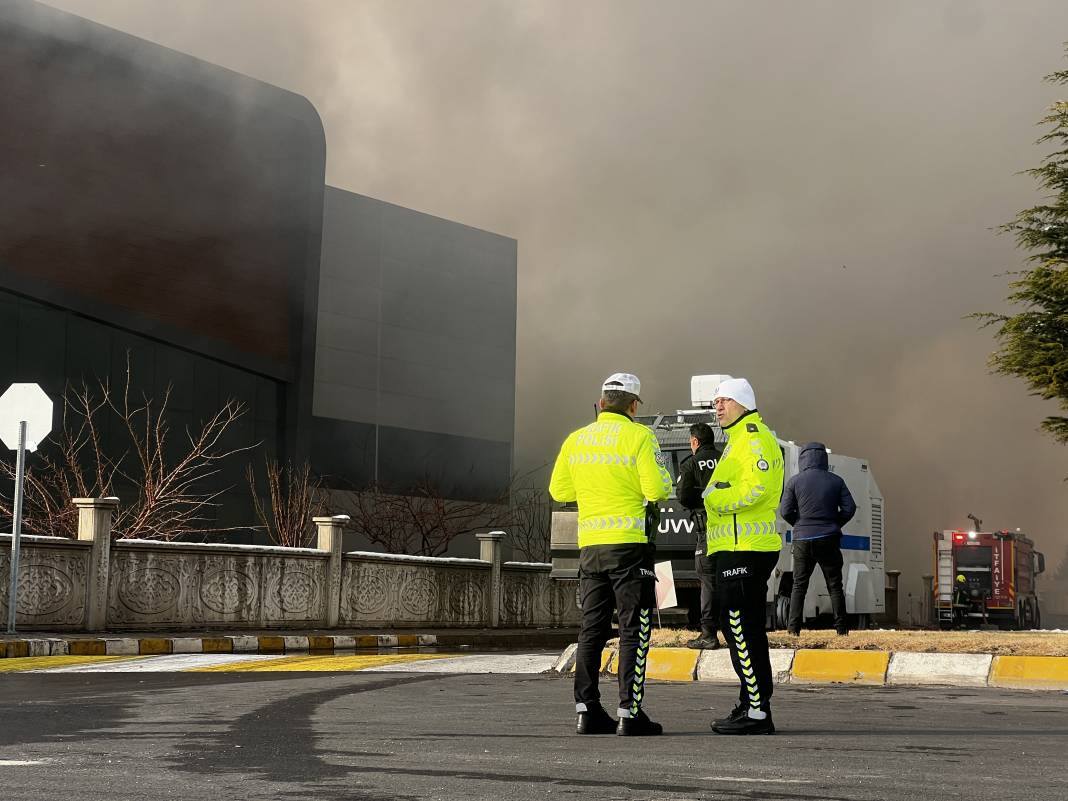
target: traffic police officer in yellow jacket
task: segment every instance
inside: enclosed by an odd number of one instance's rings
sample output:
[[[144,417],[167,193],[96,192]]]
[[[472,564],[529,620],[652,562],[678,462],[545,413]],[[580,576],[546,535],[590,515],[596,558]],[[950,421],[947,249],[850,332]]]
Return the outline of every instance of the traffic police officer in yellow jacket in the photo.
[[[555,463],[549,487],[551,496],[559,502],[577,502],[580,589],[582,620],[577,649],[574,691],[578,734],[660,735],[663,729],[642,711],[651,628],[651,617],[655,602],[654,546],[652,542],[659,519],[659,502],[670,496],[672,479],[652,430],[633,420],[640,402],[640,381],[632,374],[615,373],[604,382],[597,421],[568,435]],[[598,680],[602,651],[611,633],[613,607],[619,614],[619,724],[601,707]]]
[[[714,401],[717,420],[729,438],[704,494],[709,555],[716,554],[722,627],[741,686],[739,703],[728,716],[712,723],[713,730],[721,734],[771,734],[775,731],[769,703],[774,687],[765,621],[768,581],[778,561],[782,541],[776,530],[776,511],[783,489],[784,461],[778,442],[757,412],[754,391],[746,379],[734,378],[723,381],[716,391]]]

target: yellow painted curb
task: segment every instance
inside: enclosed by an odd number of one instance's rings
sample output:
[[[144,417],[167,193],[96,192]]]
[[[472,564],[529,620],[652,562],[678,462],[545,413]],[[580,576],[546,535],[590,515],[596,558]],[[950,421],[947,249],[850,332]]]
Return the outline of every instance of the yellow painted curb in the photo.
[[[103,640],[95,639],[83,639],[69,641],[69,654],[72,656],[103,656],[106,652],[106,644]]]
[[[173,645],[171,639],[151,638],[143,638],[138,640],[138,653],[141,655],[152,655],[171,654]]]
[[[650,648],[648,655],[648,663],[646,669],[646,678],[668,681],[690,681],[694,680],[697,663],[700,654],[697,650],[685,648]]]
[[[6,641],[5,655],[9,658],[29,657],[29,643],[25,641],[17,640]]]
[[[614,672],[614,661],[616,654],[615,650],[607,648],[602,651],[599,673],[610,673]],[[574,661],[569,669],[569,673],[573,673],[577,670]]]
[[[646,678],[668,681],[693,681],[700,652],[692,649],[682,648],[651,648],[648,653],[646,668]],[[610,673],[618,674],[618,656],[617,652],[611,652],[614,658],[611,665],[608,669]]]
[[[276,659],[231,663],[190,669],[185,672],[353,672],[377,668],[382,666],[446,658],[456,655],[442,654],[408,654],[390,654],[336,655],[332,657],[320,656],[281,656]]]
[[[285,653],[285,643],[283,637],[275,636],[260,636],[258,639],[258,650],[260,654],[280,653]]]
[[[990,686],[1012,688],[1035,689],[1049,689],[1053,688],[1068,689],[1068,657],[1018,656],[996,656],[993,661],[989,681]]]
[[[356,642],[355,647],[360,648],[377,648],[379,644],[379,639],[377,635],[362,635],[355,638]]]
[[[324,652],[333,653],[334,649],[334,638],[331,636],[318,636],[312,635],[308,637],[309,649],[310,652]]]
[[[602,652],[600,668],[600,672],[613,672],[615,667],[615,661],[617,657],[617,652],[614,650],[606,650]]]
[[[127,661],[139,658],[134,656],[77,656],[61,655],[53,656],[14,658],[0,663],[0,673],[42,670],[87,664],[104,663]]]
[[[202,653],[233,653],[233,643],[231,639],[227,638],[202,638]]]
[[[401,634],[397,636],[398,643],[398,647],[415,647],[419,645],[419,640],[418,635],[410,634]]]
[[[807,649],[796,650],[791,670],[792,680],[804,682],[839,682],[876,685],[884,685],[890,658],[890,652],[873,651],[819,650]]]

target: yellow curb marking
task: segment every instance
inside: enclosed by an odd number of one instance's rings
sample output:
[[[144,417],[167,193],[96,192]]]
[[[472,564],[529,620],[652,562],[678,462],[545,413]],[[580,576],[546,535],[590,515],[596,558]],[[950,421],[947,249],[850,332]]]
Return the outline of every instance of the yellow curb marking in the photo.
[[[69,642],[69,653],[73,656],[103,656],[106,652],[106,643],[102,640],[73,640]]]
[[[1068,657],[1012,656],[996,656],[993,661],[989,682],[991,686],[1014,688],[1068,688]]]
[[[646,668],[646,678],[669,681],[693,681],[700,652],[692,649],[674,648],[651,648],[648,653],[648,662]]]
[[[646,667],[646,677],[659,680],[670,681],[693,681],[700,652],[692,649],[663,647],[649,649]],[[608,670],[614,674],[618,674],[619,661],[617,654]]]
[[[228,638],[202,638],[202,652],[207,654],[233,653],[233,642]]]
[[[15,640],[6,642],[5,654],[6,658],[14,658],[27,657],[29,653],[29,643],[25,641]]]
[[[285,649],[284,637],[272,636],[260,636],[258,639],[258,649],[261,654],[266,653],[284,653]]]
[[[138,641],[139,645],[139,654],[144,655],[153,655],[170,654],[172,651],[172,641],[169,639],[153,638],[143,638]]]
[[[45,657],[35,657],[11,658],[0,661],[0,673],[9,672],[16,672],[57,668],[86,664],[125,661],[141,658],[136,656],[49,656]]]
[[[890,652],[800,649],[796,652],[791,671],[793,680],[820,682],[838,682],[879,685],[884,684],[890,657]]]
[[[611,649],[604,649],[601,655],[601,659],[599,671],[602,673],[614,671],[613,662],[614,664],[615,651]],[[573,663],[568,672],[574,673],[576,670],[576,665]]]
[[[334,638],[330,636],[315,636],[313,635],[308,637],[310,651],[320,651],[332,653],[334,649]]]
[[[344,672],[364,670],[386,665],[454,657],[458,654],[382,654],[380,655],[306,656],[281,657],[277,659],[226,664],[189,669],[185,672],[304,672],[308,671],[323,672]]]

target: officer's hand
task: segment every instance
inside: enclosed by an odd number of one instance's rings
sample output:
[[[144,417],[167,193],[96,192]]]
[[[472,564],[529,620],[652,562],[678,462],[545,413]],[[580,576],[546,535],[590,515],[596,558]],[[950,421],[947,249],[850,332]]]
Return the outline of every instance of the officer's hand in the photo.
[[[731,487],[730,482],[716,482],[713,488],[716,489],[727,489]]]

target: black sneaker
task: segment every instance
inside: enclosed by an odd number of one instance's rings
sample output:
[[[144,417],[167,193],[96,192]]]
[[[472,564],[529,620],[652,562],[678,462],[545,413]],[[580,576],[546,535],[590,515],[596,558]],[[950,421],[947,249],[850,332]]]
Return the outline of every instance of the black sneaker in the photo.
[[[848,636],[850,632],[848,629],[838,629],[836,632],[837,636]]]
[[[733,721],[717,722],[712,724],[713,732],[724,735],[770,735],[775,733],[775,728],[770,711],[767,711],[763,719],[757,719],[750,717],[747,710],[745,714]]]
[[[616,731],[617,735],[622,736],[654,736],[661,735],[663,731],[661,724],[651,721],[644,711],[640,710],[634,717],[620,717]]]
[[[714,721],[710,724],[713,729],[717,727],[738,721],[745,716],[748,710],[748,703],[738,703],[726,717]]]
[[[577,717],[576,732],[580,735],[611,734],[616,731],[616,721],[598,704],[587,704],[586,711],[578,712]]]
[[[791,636],[798,637],[800,636],[800,630],[792,629],[787,627],[786,633]]]
[[[685,644],[687,648],[702,650],[715,650],[722,647],[716,635],[707,636],[703,635],[689,641]]]

